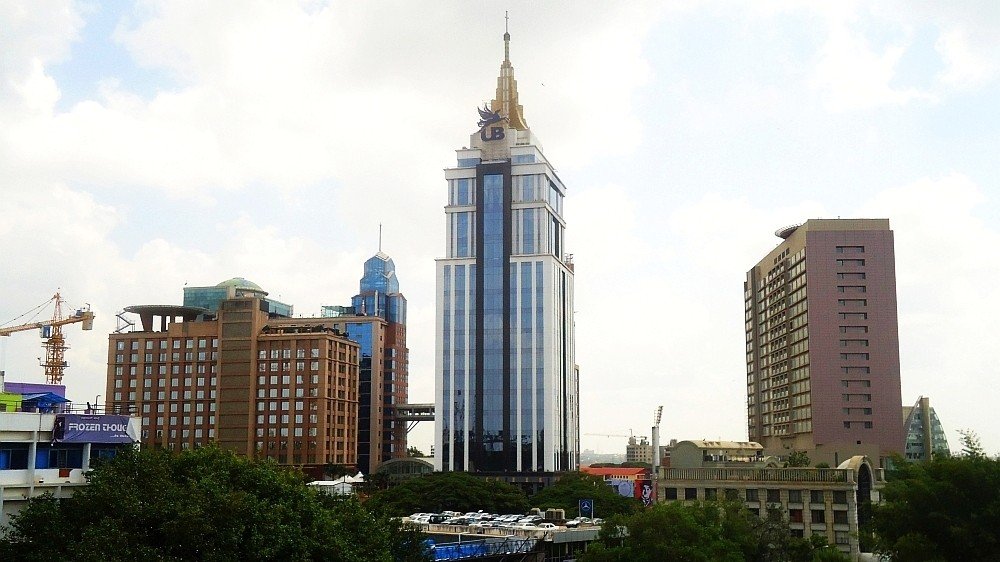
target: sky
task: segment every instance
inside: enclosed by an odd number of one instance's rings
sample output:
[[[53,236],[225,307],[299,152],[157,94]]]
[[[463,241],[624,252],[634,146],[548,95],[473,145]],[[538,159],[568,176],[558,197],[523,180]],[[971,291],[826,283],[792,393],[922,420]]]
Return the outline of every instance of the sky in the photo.
[[[1000,453],[998,344],[1000,335],[1000,4],[995,1],[755,2],[336,2],[188,1],[84,2],[26,0],[0,3],[0,324],[10,321],[60,291],[72,307],[89,303],[97,316],[93,332],[67,327],[67,393],[80,402],[104,393],[108,334],[116,329],[116,313],[133,304],[180,304],[183,285],[210,285],[238,275],[252,280],[303,315],[318,315],[321,304],[346,304],[357,291],[364,261],[378,250],[378,224],[383,225],[382,249],[392,257],[409,307],[410,401],[433,402],[435,259],[444,256],[446,185],[443,172],[476,129],[477,107],[493,97],[503,51],[504,11],[510,11],[511,58],[526,119],[566,186],[567,248],[574,256],[582,447],[606,453],[624,451],[624,435],[648,435],[656,406],[663,405],[663,439],[747,438],[742,286],[746,271],[779,242],[774,230],[812,218],[889,218],[895,237],[902,394],[904,405],[929,395],[955,450],[960,428],[977,431],[988,453]],[[38,336],[27,331],[0,341],[0,364],[10,380],[43,382]],[[433,428],[425,422],[410,434],[411,444],[429,452]]]

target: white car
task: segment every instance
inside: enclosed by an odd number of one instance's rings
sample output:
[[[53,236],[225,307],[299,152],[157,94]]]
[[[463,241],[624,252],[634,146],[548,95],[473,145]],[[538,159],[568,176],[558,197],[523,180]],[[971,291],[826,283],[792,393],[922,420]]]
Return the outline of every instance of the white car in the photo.
[[[539,523],[535,525],[536,528],[540,530],[553,530],[557,528],[556,524],[542,522],[544,523]]]

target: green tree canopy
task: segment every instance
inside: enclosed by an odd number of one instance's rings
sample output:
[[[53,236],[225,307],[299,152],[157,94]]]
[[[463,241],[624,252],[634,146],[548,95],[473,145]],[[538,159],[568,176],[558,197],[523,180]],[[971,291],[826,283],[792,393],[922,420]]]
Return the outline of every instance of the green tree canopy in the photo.
[[[597,541],[591,545],[580,562],[658,562],[668,560],[682,560],[688,562],[734,562],[747,560],[803,562],[820,561],[845,561],[849,558],[835,549],[827,546],[824,540],[812,541],[792,537],[780,514],[774,511],[765,520],[749,512],[742,504],[719,502],[693,504],[673,503],[658,504],[630,515],[614,517],[604,523]]]
[[[606,483],[601,477],[579,472],[572,472],[562,475],[556,483],[543,489],[531,497],[531,505],[545,509],[564,509],[568,517],[579,516],[578,506],[581,499],[593,499],[595,516],[603,518],[618,514],[632,513],[642,505],[640,501],[619,495],[617,491]]]
[[[1000,547],[1000,460],[987,458],[973,440],[965,443],[967,455],[960,457],[935,457],[929,461],[913,464],[897,457],[882,494],[883,503],[873,506],[870,529],[874,534],[874,550],[897,561],[950,560],[996,560]]]
[[[308,488],[301,474],[281,468],[272,462],[250,460],[212,446],[176,454],[160,450],[126,451],[89,472],[89,485],[78,489],[72,498],[57,500],[49,496],[32,500],[13,520],[8,534],[0,542],[0,559],[39,560],[118,561],[156,560],[160,561],[307,560],[365,561],[424,560],[421,536],[387,517],[374,515],[352,499],[336,499]]]
[[[439,472],[412,478],[388,489],[374,493],[367,504],[395,516],[403,516],[418,512],[441,512],[447,510],[465,512],[482,510],[493,513],[525,513],[529,508],[527,497],[521,490],[502,481],[490,480],[463,472]]]
[[[788,456],[787,463],[787,467],[809,467],[811,460],[805,451],[794,451]]]

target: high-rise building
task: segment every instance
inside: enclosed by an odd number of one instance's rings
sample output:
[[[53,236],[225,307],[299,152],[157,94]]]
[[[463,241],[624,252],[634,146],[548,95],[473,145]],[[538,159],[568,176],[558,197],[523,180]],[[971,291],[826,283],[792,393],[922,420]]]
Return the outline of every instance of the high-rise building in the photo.
[[[578,466],[579,436],[573,309],[573,268],[571,256],[565,252],[563,202],[566,190],[525,121],[509,56],[509,33],[504,34],[504,54],[494,100],[479,110],[478,130],[471,135],[469,145],[457,151],[457,166],[444,172],[448,183],[446,257],[437,261],[435,452],[435,469],[506,473],[572,470]]]
[[[747,273],[744,286],[749,440],[763,444],[766,454],[784,455],[793,450],[807,451],[814,462],[826,462],[835,467],[843,460],[859,454],[884,460],[890,453],[902,453],[905,438],[899,420],[901,400],[893,235],[887,219],[815,219],[775,232],[783,240]]]
[[[139,315],[140,323],[134,331],[110,333],[106,397],[109,408],[136,411],[142,416],[141,444],[176,449],[196,447],[212,442],[245,455],[275,458],[279,463],[297,465],[318,474],[329,464],[356,465],[357,454],[359,374],[359,345],[351,340],[327,318],[290,318],[277,312],[292,307],[266,299],[267,293],[253,283],[239,278],[220,283],[213,292],[202,286],[185,292],[185,300],[204,297],[199,306],[143,305],[128,307],[125,311]]]
[[[359,293],[353,297],[351,306],[323,306],[321,316],[330,318],[334,327],[360,345],[359,385],[359,415],[357,469],[367,474],[379,467],[384,461],[407,456],[406,423],[395,419],[395,407],[408,401],[408,349],[406,343],[406,300],[400,291],[394,263],[389,256],[380,251],[365,263]]]
[[[930,405],[928,397],[921,396],[912,407],[903,406],[904,430],[906,437],[904,457],[909,460],[925,461],[931,459],[933,455],[950,455],[950,450],[946,435],[940,420],[936,412]]]

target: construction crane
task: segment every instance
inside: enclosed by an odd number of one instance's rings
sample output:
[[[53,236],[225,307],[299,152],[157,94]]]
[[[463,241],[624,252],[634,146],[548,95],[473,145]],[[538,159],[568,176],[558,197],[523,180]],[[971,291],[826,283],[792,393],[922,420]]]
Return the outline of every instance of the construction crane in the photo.
[[[58,291],[52,298],[33,310],[43,307],[50,303],[54,303],[54,312],[51,320],[39,322],[34,322],[8,327],[0,327],[0,336],[8,336],[14,333],[37,328],[41,330],[41,337],[46,341],[42,344],[45,349],[45,360],[39,362],[45,369],[46,384],[61,384],[65,369],[68,365],[65,359],[65,351],[68,347],[62,331],[62,326],[75,323],[82,323],[82,330],[92,330],[95,316],[88,305],[84,308],[77,309],[72,316],[64,318],[62,314],[63,301]]]
[[[592,433],[586,433],[583,435],[588,436],[600,437],[611,438],[629,438],[633,437],[632,430],[630,429],[630,435],[614,434]]]

